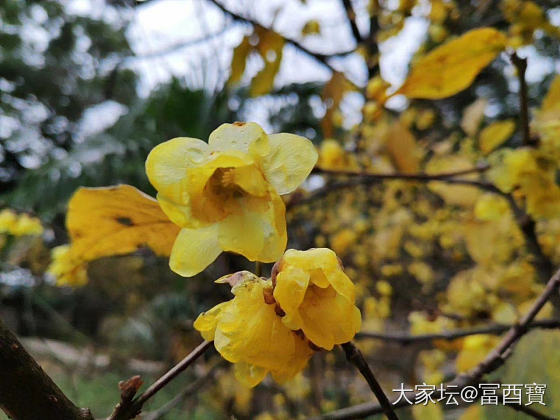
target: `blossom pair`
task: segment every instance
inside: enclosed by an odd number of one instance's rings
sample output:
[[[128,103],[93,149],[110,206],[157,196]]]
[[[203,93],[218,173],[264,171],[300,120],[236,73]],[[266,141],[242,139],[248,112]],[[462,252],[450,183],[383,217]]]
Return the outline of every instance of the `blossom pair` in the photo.
[[[336,345],[350,341],[361,326],[361,315],[355,304],[355,286],[343,271],[336,254],[330,249],[318,248],[305,251],[287,250],[281,260],[275,264],[270,279],[261,278],[245,270],[222,278],[216,282],[231,284],[234,298],[216,306],[198,317],[194,325],[206,340],[213,340],[216,348],[225,359],[235,364],[235,376],[247,386],[254,386],[263,380],[269,372],[277,382],[283,382],[293,377],[303,369],[315,350],[323,349],[330,350]]]

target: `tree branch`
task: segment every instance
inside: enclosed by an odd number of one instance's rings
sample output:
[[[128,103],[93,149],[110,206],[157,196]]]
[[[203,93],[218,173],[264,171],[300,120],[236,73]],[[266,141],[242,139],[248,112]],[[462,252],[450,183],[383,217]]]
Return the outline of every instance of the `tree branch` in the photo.
[[[519,57],[515,52],[510,55],[510,59],[513,65],[516,67],[519,85],[519,96],[520,120],[523,144],[528,146],[535,145],[530,136],[530,134],[528,104],[528,98],[526,77],[527,59]]]
[[[21,420],[93,420],[93,417],[88,409],[80,409],[73,404],[26,350],[14,334],[6,326],[0,319],[0,408],[11,418]]]
[[[560,268],[549,280],[540,296],[539,296],[525,316],[523,316],[519,323],[510,327],[507,333],[495,349],[487,355],[487,357],[474,368],[465,373],[458,375],[445,385],[455,387],[454,389],[459,391],[467,386],[479,383],[480,379],[485,375],[494,371],[501,366],[512,353],[514,345],[519,341],[519,339],[529,331],[529,325],[533,322],[535,317],[550,298],[557,293],[560,286]],[[315,420],[326,419],[353,419],[362,418],[371,415],[384,413],[384,409],[380,404],[366,403],[335,411],[315,418]],[[393,409],[410,406],[404,397],[398,403],[392,402]],[[414,401],[416,393],[412,392],[405,392],[404,394],[410,401]],[[441,390],[437,390],[433,395],[435,399],[442,397]]]
[[[370,10],[369,25],[369,33],[365,43],[367,50],[367,54],[368,58],[367,63],[368,71],[368,75],[370,79],[375,76],[379,68],[379,61],[377,56],[379,52],[376,38],[380,28],[378,18],[380,6],[378,0],[371,1],[372,10]]]
[[[363,40],[360,32],[356,22],[356,14],[352,4],[351,0],[342,0],[342,4],[346,14],[352,33],[357,45],[360,44]]]
[[[385,414],[389,420],[399,420],[392,406],[380,385],[376,379],[367,362],[360,351],[352,342],[348,342],[341,345],[345,353],[347,360],[355,366],[366,380],[370,388],[376,397]]]
[[[512,328],[512,325],[505,325],[500,324],[496,325],[490,325],[482,327],[469,329],[429,334],[413,335],[406,333],[393,333],[359,332],[356,336],[357,339],[376,339],[388,342],[395,342],[402,345],[408,345],[414,343],[421,343],[430,342],[434,340],[440,340],[451,341],[473,335],[483,334],[500,335]],[[560,328],[560,320],[551,319],[535,321],[527,325],[527,329],[553,329]]]
[[[217,368],[221,365],[221,361],[212,366],[202,375],[188,385],[172,399],[156,410],[143,414],[143,420],[157,420],[164,417],[170,411],[185,399],[187,398],[200,389],[209,380],[214,377],[214,374]]]
[[[212,342],[208,341],[204,341],[192,351],[183,359],[155,382],[144,392],[134,399],[134,396],[141,385],[141,378],[137,376],[119,384],[121,391],[121,400],[107,420],[128,420],[134,418],[141,412],[143,405],[153,396],[195,361],[211,347]]]
[[[359,172],[326,170],[319,168],[314,168],[312,174],[319,174],[335,176],[345,176],[350,178],[342,181],[329,184],[314,191],[305,197],[294,195],[287,205],[288,209],[304,204],[307,204],[338,190],[361,185],[372,185],[385,180],[403,180],[425,182],[440,181],[453,184],[474,186],[506,197],[510,195],[504,193],[492,184],[483,181],[454,178],[461,175],[484,172],[490,168],[486,165],[465,170],[435,174],[427,174],[423,173],[413,174],[400,173],[382,174],[375,174]]]

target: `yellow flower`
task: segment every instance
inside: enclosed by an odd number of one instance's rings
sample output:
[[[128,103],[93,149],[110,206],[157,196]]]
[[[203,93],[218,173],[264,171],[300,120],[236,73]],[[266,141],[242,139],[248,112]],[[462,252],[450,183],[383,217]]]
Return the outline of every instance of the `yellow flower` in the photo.
[[[239,381],[250,387],[257,385],[269,372],[277,382],[284,382],[292,378],[304,368],[313,351],[303,335],[286,327],[277,313],[277,308],[272,295],[272,282],[258,277],[248,272],[240,272],[218,280],[218,282],[227,282],[231,284],[234,298],[218,305],[199,316],[193,325],[207,341],[214,340],[214,344],[219,353],[227,360],[235,364],[235,374]]]
[[[16,236],[39,235],[43,233],[43,226],[38,218],[32,217],[26,214],[21,214],[18,218],[12,230],[12,234]]]
[[[273,271],[274,291],[274,297],[283,312],[282,322],[289,328],[293,330],[302,330],[303,334],[316,346],[329,350],[335,345],[350,341],[361,327],[361,315],[359,309],[354,305],[355,299],[355,286],[342,270],[340,263],[336,255],[332,250],[325,248],[318,248],[305,251],[287,250],[283,257],[277,264]]]
[[[5,209],[0,212],[0,233],[7,233],[15,236],[40,235],[43,231],[43,227],[39,219],[25,214],[18,215],[17,213],[10,209]]]
[[[69,286],[76,287],[85,285],[88,281],[87,274],[87,267],[85,262],[81,259],[73,254],[70,245],[63,245],[53,248],[51,253],[52,257],[52,261],[46,272],[55,277],[58,286]]]
[[[268,135],[255,123],[222,124],[210,135],[208,143],[192,138],[176,138],[156,146],[149,155],[146,162],[146,170],[149,180],[158,192],[158,200],[162,209],[173,222],[182,228],[174,244],[170,258],[170,268],[183,276],[193,276],[206,268],[223,251],[236,252],[253,261],[273,262],[280,257],[286,246],[285,206],[279,195],[291,192],[307,177],[317,160],[317,152],[310,141],[302,137],[284,133]]]
[[[348,155],[341,145],[335,139],[326,139],[322,141],[319,152],[319,159],[318,166],[323,169],[332,170],[346,170],[351,169]]]
[[[5,209],[0,212],[0,233],[11,233],[13,230],[17,222],[17,214],[13,210],[9,209]]]

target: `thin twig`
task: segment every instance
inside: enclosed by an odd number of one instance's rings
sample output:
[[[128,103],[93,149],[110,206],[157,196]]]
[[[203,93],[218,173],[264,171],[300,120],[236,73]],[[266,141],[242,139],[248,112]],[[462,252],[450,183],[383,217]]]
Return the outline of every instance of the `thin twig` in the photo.
[[[153,396],[170,382],[208,350],[211,346],[212,342],[208,341],[204,341],[192,351],[188,355],[156,381],[144,392],[137,397],[133,398],[139,387],[141,385],[139,377],[134,377],[127,381],[120,384],[121,391],[121,401],[115,408],[113,412],[108,418],[108,420],[127,420],[136,417],[142,409],[143,405]]]
[[[360,44],[363,40],[360,32],[356,22],[356,14],[352,4],[351,0],[342,0],[342,4],[344,9],[354,38],[357,44]]]
[[[522,404],[514,403],[508,403],[503,405],[514,410],[525,414],[533,418],[543,420],[557,420],[557,418],[548,416],[541,413],[531,407]]]
[[[399,420],[392,406],[380,385],[376,379],[370,367],[360,351],[352,342],[348,342],[341,345],[345,353],[347,360],[355,366],[366,380],[370,388],[376,397],[385,414],[389,420]]]
[[[530,134],[528,104],[528,98],[526,77],[527,59],[519,57],[515,52],[510,55],[511,61],[516,68],[519,84],[519,95],[520,117],[523,145],[535,145],[530,136]]]
[[[402,173],[376,174],[360,172],[327,170],[318,168],[313,169],[313,173],[334,176],[344,176],[350,178],[343,181],[335,182],[331,183],[312,192],[308,195],[304,197],[299,197],[295,196],[286,204],[288,209],[312,202],[326,196],[335,191],[361,185],[370,185],[389,180],[403,180],[425,182],[439,181],[451,184],[464,185],[472,186],[507,197],[509,195],[504,193],[492,184],[484,181],[459,178],[454,177],[468,174],[484,172],[490,168],[486,165],[483,165],[459,171],[435,174],[415,173],[417,174]]]
[[[453,386],[455,391],[460,391],[467,386],[479,383],[481,378],[485,375],[494,371],[501,366],[512,353],[514,345],[518,342],[520,338],[530,330],[529,326],[542,308],[551,297],[557,294],[560,286],[560,268],[549,280],[541,294],[536,300],[525,316],[523,316],[519,323],[510,327],[507,333],[495,349],[489,353],[485,359],[474,368],[467,372],[456,376],[455,378],[446,384],[446,387]],[[315,418],[315,420],[324,419],[334,420],[362,418],[371,415],[384,413],[384,409],[380,404],[366,403],[335,411]],[[403,393],[406,398],[401,398],[399,402],[393,402],[391,406],[395,409],[410,406],[408,401],[414,401],[416,394],[409,391]],[[442,394],[441,390],[437,390],[433,395],[434,398],[441,398]]]
[[[379,60],[378,56],[379,52],[379,48],[377,42],[377,35],[380,29],[378,17],[380,6],[378,0],[374,0],[370,3],[371,7],[369,19],[369,33],[365,42],[367,53],[367,59],[368,77],[371,79],[379,72]]]
[[[429,334],[413,335],[406,333],[381,333],[364,331],[357,334],[355,338],[360,339],[376,339],[388,342],[395,342],[404,345],[415,343],[419,343],[430,342],[434,340],[440,340],[451,341],[473,335],[483,334],[500,335],[512,328],[512,325],[506,325],[499,324],[495,325],[490,325],[477,328],[468,329]],[[535,321],[526,326],[527,329],[553,329],[560,328],[560,320],[551,319]]]
[[[145,420],[157,420],[164,417],[167,414],[175,407],[195,392],[196,392],[212,378],[218,367],[222,365],[223,359],[212,366],[203,374],[187,386],[168,402],[156,410],[143,414],[142,419]]]

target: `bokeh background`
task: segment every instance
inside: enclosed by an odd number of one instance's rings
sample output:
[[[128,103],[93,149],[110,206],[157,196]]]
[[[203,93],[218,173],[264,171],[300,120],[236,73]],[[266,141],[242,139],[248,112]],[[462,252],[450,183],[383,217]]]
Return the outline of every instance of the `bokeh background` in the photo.
[[[221,0],[222,6],[246,19],[236,19],[208,0],[41,0],[0,0],[0,205],[41,221],[41,229],[0,234],[0,315],[71,398],[100,417],[108,415],[118,398],[118,381],[139,373],[148,384],[201,341],[191,324],[198,314],[230,296],[226,287],[216,287],[211,281],[233,271],[254,268],[239,256],[224,254],[208,270],[194,278],[183,279],[168,270],[167,261],[144,249],[132,255],[101,259],[88,265],[88,283],[82,287],[61,287],[45,272],[51,260],[50,249],[68,241],[64,223],[66,204],[77,187],[130,184],[154,196],[144,172],[144,161],[152,146],[179,135],[204,139],[222,122],[256,121],[269,132],[293,132],[310,138],[320,149],[324,165],[337,169],[370,168],[382,172],[411,168],[376,138],[386,136],[388,123],[378,124],[363,89],[374,74],[396,87],[403,82],[414,58],[454,35],[485,24],[508,32],[514,24],[507,14],[507,1],[382,1],[375,65],[366,65],[342,0]],[[292,207],[288,212],[290,247],[301,249],[317,246],[331,246],[342,258],[350,276],[359,284],[365,331],[406,332],[415,326],[419,332],[513,320],[508,308],[472,304],[481,298],[467,293],[471,286],[457,286],[449,292],[449,278],[479,262],[469,249],[469,239],[455,233],[465,208],[474,204],[469,190],[434,190],[395,182],[338,191]],[[296,418],[371,400],[367,387],[345,363],[342,353],[317,353],[302,376],[284,387],[269,381],[249,391],[235,381],[228,364],[212,353],[163,391],[145,408],[148,419]],[[484,97],[480,120],[485,124],[519,115],[515,73],[503,55],[482,73],[469,89],[446,100],[430,101],[391,98],[385,111],[415,137],[414,146],[437,154],[437,144],[468,154],[468,139],[477,136],[466,128],[458,129],[466,107]],[[453,375],[460,345],[435,348],[429,343],[408,346],[365,339],[359,343],[386,388],[429,380],[439,382]],[[253,79],[263,68],[263,57],[251,56],[238,83],[230,83],[234,50],[255,28],[249,21],[258,22],[314,52],[314,56],[289,43],[283,45],[281,66],[272,77],[271,89],[255,91]],[[560,67],[558,37],[541,30],[519,51],[528,58],[530,106],[537,106]],[[522,342],[514,364],[534,373],[543,362]],[[370,29],[368,0],[354,0],[356,26],[365,35]],[[535,1],[551,26],[560,25],[560,8],[555,1]],[[322,175],[313,175],[296,195],[296,202],[330,182]],[[529,284],[521,294],[499,298],[515,308],[533,296]],[[402,418],[436,419],[444,414],[407,410]],[[348,89],[333,81],[333,68],[358,88]],[[559,337],[532,337],[532,343],[559,343]],[[462,169],[463,159],[439,166],[444,170]],[[493,337],[486,337],[474,350],[491,348]],[[460,418],[465,409],[447,411],[444,418]],[[360,144],[365,125],[373,141]],[[471,418],[499,418],[481,411]],[[551,354],[546,366],[557,365],[558,357]],[[544,380],[559,381],[549,369]],[[521,141],[514,133],[509,144]]]

